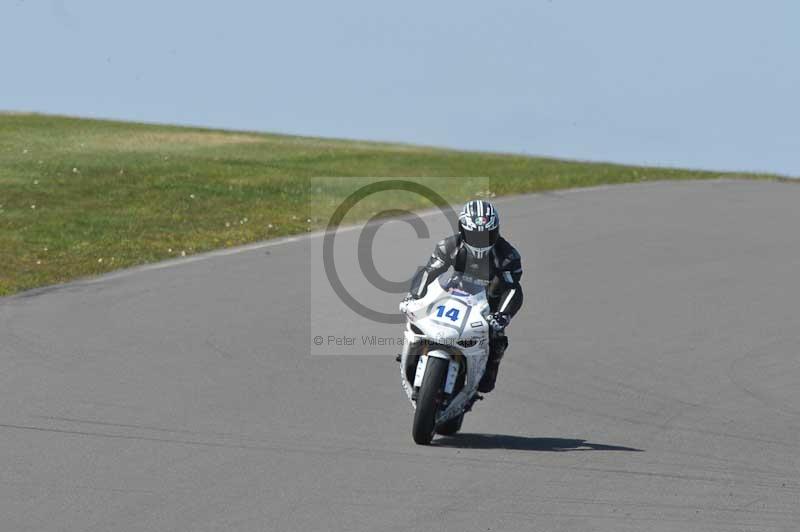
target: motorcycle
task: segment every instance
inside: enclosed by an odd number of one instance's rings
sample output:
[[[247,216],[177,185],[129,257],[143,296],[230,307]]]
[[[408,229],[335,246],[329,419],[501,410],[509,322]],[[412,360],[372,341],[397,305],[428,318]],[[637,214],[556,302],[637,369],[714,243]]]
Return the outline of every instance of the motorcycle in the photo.
[[[429,285],[425,297],[404,302],[400,308],[407,318],[402,352],[399,356],[402,386],[415,409],[411,435],[417,444],[429,445],[435,434],[452,435],[460,431],[464,416],[481,397],[477,391],[489,357],[490,326],[487,320],[490,308],[485,292],[485,286],[459,273],[448,278],[445,273]]]

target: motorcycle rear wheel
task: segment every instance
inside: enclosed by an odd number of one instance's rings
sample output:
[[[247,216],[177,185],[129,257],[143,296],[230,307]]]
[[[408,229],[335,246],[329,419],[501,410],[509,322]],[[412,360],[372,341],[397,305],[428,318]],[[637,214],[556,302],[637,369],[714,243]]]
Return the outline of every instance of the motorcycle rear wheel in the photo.
[[[412,437],[417,444],[424,445],[429,445],[434,435],[435,427],[435,418],[442,400],[443,388],[449,365],[449,361],[441,358],[430,357],[427,362],[424,378],[417,397],[415,413],[412,428]]]
[[[436,430],[436,433],[447,436],[453,435],[457,433],[461,428],[464,417],[463,413],[441,424]]]

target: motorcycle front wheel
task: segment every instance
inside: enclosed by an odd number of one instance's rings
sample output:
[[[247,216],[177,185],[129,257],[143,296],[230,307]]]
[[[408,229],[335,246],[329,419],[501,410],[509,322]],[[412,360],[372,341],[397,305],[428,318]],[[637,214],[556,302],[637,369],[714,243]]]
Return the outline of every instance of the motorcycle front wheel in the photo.
[[[426,365],[425,374],[418,395],[412,429],[412,435],[415,442],[421,445],[427,445],[431,443],[435,429],[435,418],[442,400],[443,389],[449,365],[449,360],[435,357],[429,357]]]

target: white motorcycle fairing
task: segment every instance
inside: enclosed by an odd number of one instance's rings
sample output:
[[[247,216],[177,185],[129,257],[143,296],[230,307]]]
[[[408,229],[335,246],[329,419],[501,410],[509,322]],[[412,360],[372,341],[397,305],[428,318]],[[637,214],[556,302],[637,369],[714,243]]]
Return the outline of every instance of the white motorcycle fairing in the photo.
[[[446,398],[443,409],[437,412],[434,422],[437,426],[462,414],[471,407],[478,395],[477,388],[485,370],[489,354],[489,325],[485,317],[490,312],[484,286],[472,283],[456,276],[441,283],[448,276],[444,275],[428,286],[425,297],[406,303],[406,313],[408,319],[404,333],[405,339],[401,356],[401,383],[412,405],[416,408],[415,391],[421,387],[427,363],[431,357],[446,359],[449,364],[443,391]]]

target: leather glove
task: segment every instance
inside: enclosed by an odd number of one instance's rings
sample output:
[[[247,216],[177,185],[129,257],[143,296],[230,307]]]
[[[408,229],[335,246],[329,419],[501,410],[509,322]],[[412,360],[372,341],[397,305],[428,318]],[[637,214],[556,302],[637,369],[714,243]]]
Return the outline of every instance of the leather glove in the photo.
[[[487,320],[492,329],[496,332],[501,332],[507,327],[510,322],[510,318],[509,314],[498,312],[487,315]]]
[[[400,303],[399,306],[399,311],[404,314],[406,314],[407,313],[408,305],[416,299],[409,293],[405,297]]]

